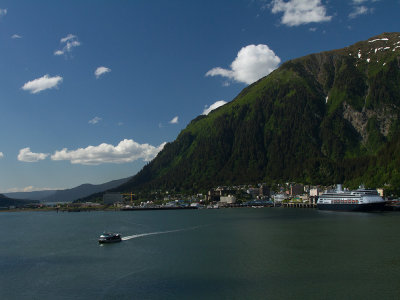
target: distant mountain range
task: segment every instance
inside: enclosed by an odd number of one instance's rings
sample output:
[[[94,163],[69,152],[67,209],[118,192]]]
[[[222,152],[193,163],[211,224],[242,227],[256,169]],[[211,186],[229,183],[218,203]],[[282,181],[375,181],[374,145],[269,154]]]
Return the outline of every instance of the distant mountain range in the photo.
[[[31,200],[13,199],[6,196],[2,194],[0,194],[0,207],[6,207],[13,206],[18,207],[23,206],[29,204],[35,203],[39,203],[39,201]]]
[[[128,181],[131,177],[111,181],[106,183],[97,185],[89,184],[83,184],[78,186],[74,188],[62,190],[51,190],[28,192],[23,192],[5,193],[4,195],[8,197],[20,199],[26,199],[37,200],[43,203],[54,202],[72,202],[78,199],[83,198],[92,194],[102,192],[116,187]]]
[[[24,199],[39,200],[54,194],[58,191],[56,190],[44,190],[42,191],[22,192],[18,192],[4,193],[5,196],[18,199]]]
[[[155,159],[145,166],[140,172],[113,191],[138,192],[162,190],[173,190],[178,192],[203,191],[218,185],[241,184],[263,182],[269,183],[291,181],[313,184],[329,184],[341,182],[351,187],[364,183],[368,187],[386,186],[394,192],[400,192],[400,33],[385,33],[342,49],[313,54],[283,63],[280,68],[244,89],[233,101],[213,111],[209,115],[197,117],[182,131],[174,142],[168,143]]]

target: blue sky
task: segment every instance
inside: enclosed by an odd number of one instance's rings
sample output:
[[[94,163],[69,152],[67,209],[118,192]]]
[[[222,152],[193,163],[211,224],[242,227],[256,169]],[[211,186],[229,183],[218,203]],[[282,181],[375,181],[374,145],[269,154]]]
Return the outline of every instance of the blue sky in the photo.
[[[85,183],[97,184],[133,175],[137,172],[161,150],[165,142],[172,142],[193,118],[233,99],[244,87],[267,74],[287,60],[312,53],[341,48],[384,32],[399,31],[400,1],[374,0],[325,1],[321,0],[270,0],[142,1],[0,1],[0,102],[1,106],[0,131],[0,192],[69,188]]]

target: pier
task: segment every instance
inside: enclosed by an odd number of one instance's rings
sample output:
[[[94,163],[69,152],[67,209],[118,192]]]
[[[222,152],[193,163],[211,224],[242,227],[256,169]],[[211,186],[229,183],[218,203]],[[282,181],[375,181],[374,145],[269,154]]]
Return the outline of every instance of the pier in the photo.
[[[284,207],[291,208],[317,208],[317,205],[314,203],[310,203],[292,202],[288,202],[286,203],[282,203],[283,208]]]
[[[197,207],[189,206],[169,206],[171,207],[165,206],[157,206],[153,207],[128,207],[120,208],[121,211],[136,211],[155,210],[181,210],[194,209],[198,209]]]

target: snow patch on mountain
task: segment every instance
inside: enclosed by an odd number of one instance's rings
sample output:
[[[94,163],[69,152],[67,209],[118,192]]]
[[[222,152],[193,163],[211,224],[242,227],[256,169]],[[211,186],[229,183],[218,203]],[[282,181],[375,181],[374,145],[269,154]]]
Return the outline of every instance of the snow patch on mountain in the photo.
[[[390,39],[386,38],[382,38],[380,39],[375,39],[367,42],[369,42],[370,43],[378,41],[387,41]]]

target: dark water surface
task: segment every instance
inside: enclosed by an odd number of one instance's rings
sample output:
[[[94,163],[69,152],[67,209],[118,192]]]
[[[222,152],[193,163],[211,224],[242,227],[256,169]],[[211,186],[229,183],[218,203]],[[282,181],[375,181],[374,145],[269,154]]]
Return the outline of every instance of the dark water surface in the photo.
[[[0,240],[0,299],[400,299],[400,213],[391,212],[379,213],[357,213],[323,212],[311,209],[260,208],[235,209],[167,211],[91,212],[69,213],[41,212],[0,212],[0,226],[2,233]],[[97,238],[104,230],[120,232],[125,239],[120,243],[101,246],[97,243]]]

